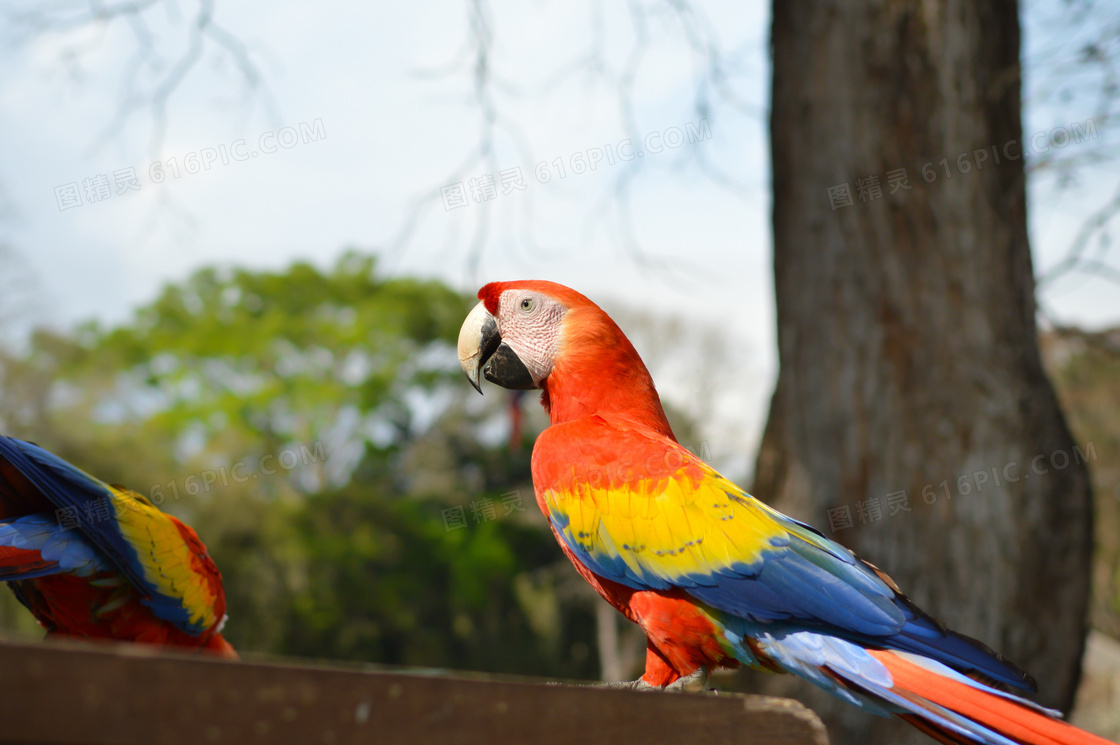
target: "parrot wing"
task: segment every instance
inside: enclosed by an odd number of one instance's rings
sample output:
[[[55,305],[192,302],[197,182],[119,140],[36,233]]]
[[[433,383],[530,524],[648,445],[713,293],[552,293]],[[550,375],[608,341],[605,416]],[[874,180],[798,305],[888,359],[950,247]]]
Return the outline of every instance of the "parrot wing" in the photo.
[[[671,439],[619,416],[596,416],[550,427],[540,438],[533,458],[538,498],[560,540],[593,573],[638,590],[682,590],[704,604],[746,621],[832,633],[855,641],[927,655],[959,670],[974,671],[1017,688],[1031,689],[1034,681],[977,641],[951,633],[898,592],[888,577],[824,535],[756,500]]]
[[[78,526],[76,530],[107,558],[144,596],[143,601],[156,616],[171,623],[186,633],[197,636],[218,624],[224,616],[225,604],[220,574],[193,530],[173,517],[162,512],[141,495],[102,482],[36,445],[0,435],[0,459],[16,470],[27,483],[7,481],[8,488],[23,489],[33,486],[58,510],[63,510]]]

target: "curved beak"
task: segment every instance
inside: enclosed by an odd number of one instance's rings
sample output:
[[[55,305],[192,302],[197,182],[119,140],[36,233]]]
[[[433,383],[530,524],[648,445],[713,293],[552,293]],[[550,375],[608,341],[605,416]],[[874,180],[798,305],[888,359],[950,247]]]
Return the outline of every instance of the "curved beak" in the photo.
[[[520,390],[529,390],[537,387],[527,368],[508,345],[502,341],[496,320],[480,301],[469,313],[461,328],[457,345],[457,352],[461,367],[474,388],[481,394],[480,380],[484,376],[488,380],[507,389]]]
[[[483,366],[495,352],[501,343],[496,321],[481,301],[470,312],[462,325],[458,339],[457,350],[461,367],[474,388],[481,394],[480,380]]]

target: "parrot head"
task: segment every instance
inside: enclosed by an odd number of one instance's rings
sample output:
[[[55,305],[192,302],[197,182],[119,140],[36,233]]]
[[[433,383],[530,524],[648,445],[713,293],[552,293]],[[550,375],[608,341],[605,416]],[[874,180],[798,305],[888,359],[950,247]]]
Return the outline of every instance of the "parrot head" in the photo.
[[[546,281],[531,280],[487,283],[477,294],[481,302],[469,313],[460,331],[457,348],[460,365],[473,386],[481,393],[481,378],[510,390],[542,389],[542,405],[548,410],[554,423],[594,413],[625,413],[661,430],[669,430],[651,378],[635,349],[613,320],[592,301],[564,285]]]
[[[486,285],[477,295],[481,300],[470,313],[462,326],[458,341],[458,354],[461,365],[472,385],[481,393],[481,377],[510,390],[540,389],[552,371],[562,336],[565,316],[578,301],[590,302],[563,286],[541,281],[520,282],[497,282]],[[567,302],[560,298],[568,294]]]

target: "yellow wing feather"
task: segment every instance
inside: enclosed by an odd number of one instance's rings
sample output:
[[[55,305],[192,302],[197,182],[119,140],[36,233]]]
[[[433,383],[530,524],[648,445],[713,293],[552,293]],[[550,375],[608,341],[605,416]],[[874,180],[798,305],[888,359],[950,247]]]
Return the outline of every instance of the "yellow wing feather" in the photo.
[[[668,579],[751,565],[762,559],[763,552],[789,540],[785,519],[694,458],[687,467],[700,470],[703,478],[693,478],[682,468],[672,475],[655,480],[644,479],[596,485],[573,480],[575,490],[547,489],[543,496],[550,514],[568,523],[562,528],[571,541],[589,553],[620,559],[636,574],[648,573]]]
[[[172,520],[142,496],[132,491],[108,486],[120,531],[134,548],[141,563],[146,581],[166,596],[179,599],[190,615],[190,623],[199,628],[209,628],[219,620],[214,613],[215,595],[206,579],[193,569],[193,552]]]

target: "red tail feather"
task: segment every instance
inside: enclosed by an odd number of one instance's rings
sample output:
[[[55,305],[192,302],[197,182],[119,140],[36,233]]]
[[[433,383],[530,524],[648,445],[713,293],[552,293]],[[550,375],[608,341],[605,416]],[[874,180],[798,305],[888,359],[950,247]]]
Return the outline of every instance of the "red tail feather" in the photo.
[[[994,694],[986,693],[964,683],[931,672],[889,651],[870,651],[874,656],[888,668],[897,689],[905,690],[960,714],[1011,739],[1029,745],[1111,745],[1110,741],[1079,729],[1061,720],[1053,718],[1031,708]],[[940,731],[935,734],[923,725],[920,728],[943,742],[958,742],[957,738],[950,733]]]

